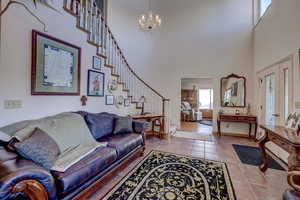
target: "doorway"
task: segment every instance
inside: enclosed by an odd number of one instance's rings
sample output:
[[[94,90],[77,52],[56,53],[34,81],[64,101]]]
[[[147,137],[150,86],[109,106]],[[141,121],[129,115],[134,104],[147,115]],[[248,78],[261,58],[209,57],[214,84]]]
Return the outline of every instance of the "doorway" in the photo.
[[[210,135],[212,134],[213,126],[213,99],[214,95],[213,86],[213,79],[207,78],[185,78],[181,80],[181,126],[180,130],[183,131],[194,132],[199,134]]]
[[[261,123],[269,125],[276,125],[283,126],[290,112],[292,112],[293,94],[292,90],[293,82],[293,78],[292,57],[279,63],[269,68],[258,73],[259,95],[259,103],[258,116]]]
[[[284,126],[286,120],[288,116],[293,110],[293,57],[289,57],[285,59],[258,73],[257,77],[259,93],[258,104],[258,119],[261,124],[277,126]],[[270,151],[282,160],[286,162],[289,154],[281,148],[272,142],[268,142],[266,146]],[[264,134],[263,130],[260,127],[258,131],[259,135]]]

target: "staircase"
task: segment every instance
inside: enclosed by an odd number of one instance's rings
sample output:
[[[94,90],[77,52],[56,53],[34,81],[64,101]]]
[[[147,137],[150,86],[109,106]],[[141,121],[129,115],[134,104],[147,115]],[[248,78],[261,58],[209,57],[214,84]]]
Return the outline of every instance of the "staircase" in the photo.
[[[170,100],[161,95],[160,93],[155,90],[139,77],[130,66],[117,42],[105,20],[102,16],[100,9],[98,8],[95,0],[64,0],[64,10],[76,18],[77,22],[76,27],[86,33],[87,33],[87,43],[96,47],[97,50],[96,55],[105,59],[105,67],[111,68],[111,76],[117,79],[118,84],[122,85],[123,91],[126,92],[132,104],[134,104],[136,109],[142,109],[139,101],[142,97],[146,99],[144,106],[145,112],[164,116],[162,121],[163,133],[169,133],[170,121],[169,106]]]

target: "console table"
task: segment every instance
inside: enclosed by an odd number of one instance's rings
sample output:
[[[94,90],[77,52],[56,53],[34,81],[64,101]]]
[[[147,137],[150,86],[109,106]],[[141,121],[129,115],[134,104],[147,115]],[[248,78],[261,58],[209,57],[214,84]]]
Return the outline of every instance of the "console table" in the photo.
[[[152,114],[147,114],[145,115],[135,115],[131,116],[132,118],[136,120],[140,120],[152,123],[152,131],[153,133],[157,133],[159,137],[159,138],[163,138],[164,136],[164,126],[163,124],[164,116],[160,115]],[[159,121],[160,127],[159,132],[157,132],[154,130],[155,122],[158,121]]]
[[[300,136],[297,132],[297,131],[290,129],[288,129],[282,126],[260,125],[260,126],[265,132],[264,136],[259,140],[259,147],[261,152],[263,156],[263,160],[264,162],[262,166],[260,166],[260,170],[264,172],[267,170],[268,166],[267,154],[266,153],[265,146],[266,142],[271,141],[273,142],[282,148],[286,151],[290,153],[290,154],[288,158],[288,165],[289,171],[296,170],[300,170]]]
[[[251,138],[252,123],[253,124],[255,125],[255,133],[254,138],[256,138],[258,122],[257,124],[257,118],[256,116],[248,115],[242,115],[244,114],[237,115],[223,114],[219,114],[217,121],[218,131],[218,135],[221,136],[221,122],[230,122],[241,123],[245,123],[249,124],[249,138]]]

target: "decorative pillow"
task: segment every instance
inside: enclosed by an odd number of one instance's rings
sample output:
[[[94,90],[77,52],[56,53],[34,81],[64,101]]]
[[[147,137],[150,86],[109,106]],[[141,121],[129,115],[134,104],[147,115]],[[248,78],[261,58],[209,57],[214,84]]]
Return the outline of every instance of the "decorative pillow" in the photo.
[[[89,114],[85,116],[85,119],[91,133],[96,140],[97,140],[108,135],[112,133],[114,128],[114,117],[112,116],[107,115],[103,114]]]
[[[18,153],[18,154],[26,159],[30,160],[48,170],[50,170],[58,156],[59,156],[60,152],[59,148],[56,142],[46,133],[42,130],[38,128],[34,128],[36,129],[33,131],[31,136],[20,142],[15,143],[14,145],[15,149]]]
[[[114,135],[126,133],[131,133],[133,132],[132,123],[133,121],[131,117],[121,117],[116,119],[115,124]]]

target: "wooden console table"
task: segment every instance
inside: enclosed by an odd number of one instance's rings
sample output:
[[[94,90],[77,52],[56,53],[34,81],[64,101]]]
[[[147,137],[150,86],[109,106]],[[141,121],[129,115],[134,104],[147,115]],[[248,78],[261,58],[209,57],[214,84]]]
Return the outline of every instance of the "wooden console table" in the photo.
[[[237,115],[223,114],[219,114],[217,121],[218,129],[218,135],[221,136],[221,122],[230,122],[241,123],[245,123],[249,124],[249,138],[251,138],[252,123],[253,124],[255,125],[255,133],[254,138],[256,138],[258,122],[257,124],[257,118],[256,116],[248,115]]]
[[[264,162],[262,166],[260,166],[260,170],[264,172],[267,170],[268,166],[267,154],[266,153],[265,146],[266,142],[271,141],[273,142],[282,148],[286,151],[290,153],[289,157],[288,158],[288,165],[289,171],[296,170],[300,170],[300,135],[295,131],[291,129],[288,129],[282,126],[281,126],[260,125],[260,126],[264,131],[265,129],[265,134],[259,141],[259,147],[263,157]]]
[[[135,115],[131,116],[132,118],[136,120],[140,120],[148,122],[151,122],[152,124],[152,131],[153,133],[157,133],[159,137],[159,138],[163,138],[164,136],[164,124],[163,119],[164,121],[164,116],[160,115],[151,114],[148,114],[144,115]],[[159,132],[156,132],[154,129],[155,124],[156,120],[157,122],[158,120],[160,125]]]

